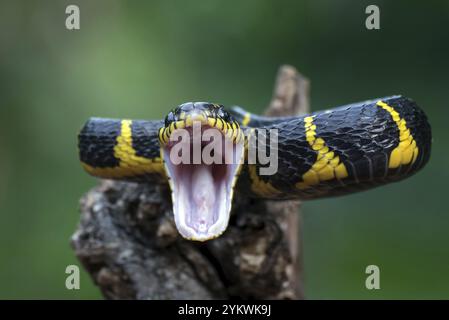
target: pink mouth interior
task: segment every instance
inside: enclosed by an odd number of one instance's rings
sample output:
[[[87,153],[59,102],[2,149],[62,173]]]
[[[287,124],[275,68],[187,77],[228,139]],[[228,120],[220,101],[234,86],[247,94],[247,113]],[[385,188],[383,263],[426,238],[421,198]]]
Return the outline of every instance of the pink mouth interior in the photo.
[[[223,232],[227,224],[231,205],[232,191],[232,182],[238,166],[236,160],[229,164],[225,163],[226,148],[225,143],[226,137],[221,133],[222,141],[221,164],[205,164],[201,158],[201,164],[193,164],[193,140],[190,141],[190,164],[173,164],[170,159],[170,152],[174,145],[181,142],[170,142],[164,149],[164,158],[169,176],[172,182],[173,202],[173,209],[175,216],[175,221],[180,232],[186,238],[198,240],[206,240],[217,236]],[[237,144],[230,144],[235,160]],[[201,150],[211,142],[205,141],[201,142]],[[202,126],[202,130],[211,129],[207,126]],[[219,129],[212,128],[214,131]]]
[[[176,184],[179,191],[179,205],[183,205],[186,212],[186,224],[200,233],[204,233],[218,220],[218,216],[220,212],[220,199],[226,192],[226,180],[227,164],[219,164],[205,165],[207,164],[191,165],[182,164],[175,166],[175,175],[177,178]]]

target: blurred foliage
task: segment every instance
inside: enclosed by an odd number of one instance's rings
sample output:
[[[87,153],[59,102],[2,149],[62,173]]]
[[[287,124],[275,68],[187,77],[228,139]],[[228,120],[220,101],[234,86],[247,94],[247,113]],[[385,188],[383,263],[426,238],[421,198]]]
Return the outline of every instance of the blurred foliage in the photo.
[[[65,266],[77,262],[68,243],[79,219],[77,199],[97,182],[81,170],[77,157],[76,134],[89,116],[144,118],[162,118],[169,109],[183,102],[199,100],[241,105],[254,112],[260,112],[269,101],[277,68],[284,63],[293,64],[312,81],[312,109],[316,110],[371,98],[400,93],[414,98],[428,114],[433,130],[434,141],[431,161],[423,171],[406,181],[352,196],[304,203],[304,228],[305,287],[308,298],[449,298],[448,205],[444,199],[449,178],[448,120],[449,22],[449,1],[374,1],[221,1],[217,0],[199,1],[26,1],[0,0],[0,298],[101,298],[100,294],[86,273],[81,274],[81,291],[65,290]],[[381,31],[365,30],[365,6],[375,3],[381,9]],[[81,11],[81,29],[76,31],[65,30],[65,6],[78,3]],[[381,290],[369,291],[365,289],[365,266],[375,264],[381,268]]]

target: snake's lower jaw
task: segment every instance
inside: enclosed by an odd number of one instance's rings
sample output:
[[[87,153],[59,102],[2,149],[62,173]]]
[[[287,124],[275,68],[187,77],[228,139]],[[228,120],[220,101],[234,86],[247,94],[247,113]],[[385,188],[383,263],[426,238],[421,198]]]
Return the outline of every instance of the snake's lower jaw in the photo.
[[[229,220],[234,188],[243,159],[244,153],[244,148],[243,143],[234,143],[228,147],[232,149],[233,159],[232,163],[215,164],[181,164],[175,165],[171,162],[169,154],[171,148],[167,147],[163,148],[163,154],[166,173],[169,178],[169,183],[171,188],[174,218],[176,226],[180,234],[186,239],[198,241],[206,241],[218,237],[226,230]]]

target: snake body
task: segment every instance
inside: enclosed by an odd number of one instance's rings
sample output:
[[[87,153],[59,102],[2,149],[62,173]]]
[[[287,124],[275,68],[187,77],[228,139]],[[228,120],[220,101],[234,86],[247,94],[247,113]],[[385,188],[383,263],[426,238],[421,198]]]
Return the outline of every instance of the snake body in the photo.
[[[431,128],[423,111],[410,99],[400,96],[391,96],[347,105],[302,116],[273,118],[254,115],[238,107],[227,110],[222,106],[208,103],[191,103],[185,104],[170,112],[165,121],[127,120],[92,118],[88,120],[79,135],[79,147],[80,161],[87,172],[97,177],[135,181],[143,181],[156,177],[173,181],[173,176],[164,169],[165,160],[161,150],[168,142],[169,135],[179,127],[189,127],[189,114],[193,111],[202,113],[202,120],[206,125],[217,128],[234,139],[240,137],[243,132],[252,132],[253,142],[258,147],[261,132],[266,136],[270,129],[276,129],[278,137],[277,150],[269,150],[278,154],[278,170],[272,175],[260,175],[261,163],[244,164],[235,172],[231,187],[252,197],[268,199],[312,199],[353,193],[406,178],[420,170],[429,160],[431,148]],[[187,238],[205,240],[196,234]],[[245,146],[247,152],[248,140]]]
[[[431,146],[431,130],[425,114],[412,100],[398,95],[344,106],[299,117],[290,117],[274,119],[246,114],[242,109],[234,109],[235,116],[240,122],[246,117],[249,127],[270,129],[275,128],[279,130],[279,170],[274,176],[255,176],[247,166],[245,171],[248,178],[240,178],[241,183],[246,185],[253,194],[273,198],[289,198],[310,199],[347,194],[378,186],[405,178],[416,172],[426,164],[429,159]],[[268,186],[268,190],[259,187],[261,185]]]

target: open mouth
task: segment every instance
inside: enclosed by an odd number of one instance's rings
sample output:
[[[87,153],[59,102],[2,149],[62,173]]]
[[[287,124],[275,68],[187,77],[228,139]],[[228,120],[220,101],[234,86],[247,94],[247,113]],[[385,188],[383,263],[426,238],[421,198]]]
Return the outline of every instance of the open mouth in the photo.
[[[237,139],[240,135],[239,128],[225,130],[221,128],[213,127],[207,122],[196,121],[191,125],[178,130],[184,130],[184,134],[189,136],[185,139],[171,140],[161,147],[162,156],[164,160],[166,173],[168,177],[172,193],[173,210],[175,222],[178,230],[183,237],[190,240],[204,241],[218,237],[225,231],[228,224],[230,214],[234,188],[243,159],[244,153],[243,139]],[[212,133],[215,139],[204,139],[204,132]],[[197,134],[194,128],[197,124],[201,127]],[[175,129],[169,134],[174,135]]]

